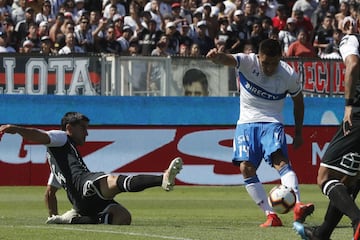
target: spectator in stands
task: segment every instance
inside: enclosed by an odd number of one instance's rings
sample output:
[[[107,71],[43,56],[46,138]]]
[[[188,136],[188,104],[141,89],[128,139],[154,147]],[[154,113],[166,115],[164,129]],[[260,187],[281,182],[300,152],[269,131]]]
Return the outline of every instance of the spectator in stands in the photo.
[[[190,56],[193,57],[201,57],[200,48],[198,44],[197,43],[193,43],[190,48]]]
[[[56,17],[55,22],[50,28],[49,33],[50,38],[54,44],[56,42],[59,36],[63,34],[61,28],[65,20],[64,15],[63,13],[58,13]]]
[[[167,52],[169,41],[169,40],[166,34],[163,34],[160,38],[156,45],[156,48],[152,51],[151,56],[159,56],[166,57],[171,55]]]
[[[123,29],[123,33],[121,37],[117,39],[121,46],[121,53],[124,55],[129,55],[129,52],[128,52],[130,44],[131,39],[133,36],[133,31],[131,27],[127,25],[124,25]]]
[[[193,68],[186,71],[183,77],[184,96],[207,96],[209,95],[208,82],[207,78],[203,71]]]
[[[20,43],[21,43],[28,33],[29,29],[29,24],[35,22],[34,14],[34,10],[30,7],[29,7],[25,9],[25,19],[22,20],[16,23],[15,30],[14,29],[16,36],[18,45]]]
[[[24,42],[23,40],[22,47],[23,48],[19,48],[19,52],[22,53],[32,53],[32,49],[34,45],[33,44],[31,40],[25,40]]]
[[[324,50],[320,56],[321,58],[332,59],[341,59],[340,50],[339,52],[340,42],[343,36],[342,30],[338,29],[335,29],[333,33],[333,41],[329,44],[327,46]]]
[[[33,23],[29,23],[29,27],[28,34],[25,38],[24,41],[29,40],[31,41],[33,45],[31,51],[32,52],[36,52],[37,54],[40,50],[40,39],[38,33],[38,27],[36,23],[34,21]]]
[[[256,11],[258,4],[256,0],[250,0],[246,2],[245,1],[244,11],[245,21],[244,19],[247,30],[249,35],[252,30],[252,27],[253,25],[256,21],[257,20],[256,15]]]
[[[152,51],[156,48],[156,45],[158,41],[163,33],[162,31],[158,30],[156,30],[156,26],[157,24],[155,20],[151,19],[148,24],[148,28],[143,28],[138,34],[138,38],[140,50],[141,55],[146,56],[150,56]]]
[[[290,17],[289,17],[286,22],[286,27],[282,30],[279,31],[279,39],[282,49],[282,55],[285,56],[286,56],[288,49],[291,43],[295,42],[297,39],[298,30],[297,30],[295,22],[297,21],[294,18]]]
[[[277,8],[276,15],[276,16],[272,18],[273,27],[278,29],[279,31],[283,30],[286,26],[286,22],[288,18],[287,10],[285,5],[279,4]]]
[[[314,27],[321,25],[324,19],[327,15],[331,15],[334,16],[336,12],[336,10],[334,6],[329,4],[329,0],[319,0],[318,6],[312,15],[310,19],[311,19],[311,22]]]
[[[314,35],[315,36],[314,38],[313,45],[319,57],[321,55],[324,50],[329,44],[333,42],[333,31],[334,33],[333,24],[333,16],[329,14],[324,17],[324,18],[321,24],[317,29]]]
[[[14,25],[13,20],[9,17],[7,17],[2,23],[3,28],[3,32],[6,33],[6,46],[15,49],[15,52],[18,48],[17,41],[15,32],[14,31]]]
[[[308,36],[306,31],[302,29],[298,32],[297,39],[295,42],[291,43],[288,49],[286,56],[291,57],[301,57],[316,58],[317,56],[316,51],[312,44],[308,39]]]
[[[83,52],[93,52],[94,48],[94,39],[93,41],[92,33],[89,27],[89,21],[86,16],[82,16],[79,21],[78,27],[74,30],[75,39],[77,43],[83,50]]]
[[[303,15],[305,14],[300,10],[296,10],[293,14],[295,19],[296,19],[296,26],[298,30],[302,29],[306,32],[308,36],[307,37],[309,41],[311,41],[313,40],[314,28],[309,18]]]
[[[74,35],[75,27],[74,22],[68,19],[69,20],[65,20],[63,27],[62,34],[59,34],[57,37],[56,41],[59,45],[59,48],[61,48],[65,46],[66,44],[66,36],[69,32],[70,33]]]
[[[315,0],[297,0],[294,4],[292,8],[292,17],[295,18],[296,18],[295,13],[296,11],[300,11],[303,12],[304,17],[311,19],[312,16],[316,9],[318,5],[317,1]]]
[[[249,40],[247,41],[249,41],[253,44],[255,48],[255,51],[257,54],[259,46],[260,42],[268,38],[268,35],[264,33],[261,22],[260,22],[257,20],[256,19],[252,26],[252,29],[250,33]]]
[[[212,13],[212,5],[208,2],[202,5],[203,8],[202,21],[206,21],[206,25],[207,27],[206,31],[206,35],[212,39],[217,35],[218,27],[219,27],[218,25],[217,16],[213,16]]]
[[[189,48],[191,45],[193,41],[188,35],[190,27],[189,26],[188,22],[185,20],[183,20],[182,24],[181,22],[181,27],[179,33],[179,45],[184,44]]]
[[[190,27],[189,31],[188,36],[193,39],[197,37],[197,32],[196,27],[197,29],[197,23],[202,20],[202,13],[199,11],[195,11],[193,15],[192,22],[189,26]]]
[[[350,10],[349,3],[346,1],[340,1],[339,13],[338,11],[335,15],[335,24],[334,22],[335,28],[342,29],[342,21],[345,17],[350,15]]]
[[[186,57],[188,57],[190,55],[190,51],[189,46],[185,44],[182,44],[180,45],[179,56]]]
[[[132,29],[134,33],[134,36],[137,36],[137,32],[141,30],[142,28],[140,16],[140,12],[141,12],[140,6],[136,1],[132,1],[129,7],[129,15],[125,16],[124,19],[124,25],[129,25]]]
[[[112,16],[110,14],[110,8],[113,7],[115,8],[116,13],[123,17],[127,15],[125,5],[118,0],[110,0],[106,5],[104,8],[103,13],[103,17],[108,18],[106,19],[111,19]]]
[[[129,56],[138,56],[139,52],[139,44],[137,40],[130,40],[129,44],[128,53]],[[140,61],[139,66],[143,66],[145,64],[141,62]],[[135,68],[135,70],[139,70],[137,69]]]
[[[166,25],[165,34],[167,35],[169,42],[168,46],[167,51],[170,55],[177,55],[179,52],[180,41],[179,40],[179,33],[176,28],[176,24],[173,22],[168,22]]]
[[[105,17],[103,13],[103,18],[105,18],[111,21],[114,17],[114,16],[118,15],[122,16],[117,12],[117,8],[116,5],[112,4],[110,5],[109,6],[108,17]]]
[[[115,33],[115,38],[117,39],[121,37],[123,33],[124,22],[123,21],[123,17],[118,14],[115,14],[112,19],[112,24],[114,25]]]
[[[41,11],[36,14],[35,18],[35,22],[38,24],[45,21],[46,22],[50,25],[54,24],[56,16],[51,12],[51,4],[49,0],[45,0],[42,4]]]
[[[0,32],[0,53],[14,53],[16,52],[15,49],[10,46],[8,46],[7,41],[7,34],[4,32]]]
[[[25,13],[27,8],[26,7],[26,0],[18,0],[17,2],[19,6],[20,7],[13,8],[11,15],[13,21],[15,25],[19,22],[25,19]]]
[[[11,17],[12,10],[10,4],[9,6],[9,1],[4,0],[0,0],[0,20],[2,20],[8,17],[12,18]]]
[[[40,53],[45,55],[49,55],[55,53],[53,49],[52,48],[52,43],[50,37],[46,36],[43,36],[41,39],[41,48]]]
[[[181,5],[179,2],[175,2],[171,4],[172,14],[173,22],[175,23],[177,31],[180,31],[184,18],[180,15]]]
[[[99,42],[95,45],[100,48],[99,49],[98,51],[105,53],[120,54],[122,51],[120,43],[116,41],[114,27],[113,25],[109,25],[108,27],[107,25],[106,31],[105,38],[101,39],[99,39]]]
[[[41,37],[45,36],[49,36],[49,26],[48,22],[44,21],[43,21],[39,24],[38,31],[38,36],[41,40]]]
[[[195,38],[193,40],[194,43],[198,44],[200,50],[200,54],[203,56],[205,56],[209,50],[210,50],[215,47],[214,41],[210,37],[206,35],[207,23],[207,22],[203,20],[197,23],[197,32],[198,36]]]
[[[92,33],[97,29],[100,23],[99,24],[100,16],[100,12],[99,10],[97,11],[94,10],[89,13],[89,27]]]
[[[75,0],[75,5],[72,12],[74,22],[77,24],[79,21],[81,17],[85,12],[86,11],[84,7],[85,6],[85,2],[84,1],[86,0]]]
[[[256,53],[256,50],[254,45],[250,42],[246,42],[244,45],[244,46],[241,52],[246,53],[244,54]]]
[[[257,10],[256,17],[259,21],[263,22],[264,19],[267,19],[271,24],[272,26],[272,19],[268,16],[267,15],[267,11],[268,7],[267,0],[260,0],[259,3]]]
[[[226,50],[226,42],[225,38],[224,38],[220,36],[216,36],[218,37],[215,37],[214,42],[215,46],[218,50],[218,52],[229,52],[227,48]]]
[[[157,24],[157,30],[164,30],[165,28],[165,26],[163,22],[163,15],[160,11],[159,2],[158,0],[150,0],[146,5],[144,9],[144,11],[149,11],[151,14],[151,18],[155,20]],[[138,6],[133,6],[133,10],[131,8],[131,4],[130,6],[130,16],[132,13],[132,11],[136,12],[137,14]],[[134,3],[133,5],[135,5]]]
[[[76,41],[73,33],[69,32],[68,32],[65,37],[65,41],[66,45],[59,50],[58,54],[63,54],[78,53],[82,53],[84,52],[82,48],[80,46],[76,45]]]
[[[268,38],[271,39],[279,41],[279,30],[276,28],[271,29],[268,33]]]
[[[192,12],[190,6],[190,0],[181,0],[180,15],[182,17],[189,23],[189,26],[192,22]]]
[[[140,31],[139,29],[139,32],[142,31],[143,28],[146,28],[147,30],[150,20],[152,19],[151,17],[151,13],[149,11],[145,11],[141,13],[141,25],[142,27]]]

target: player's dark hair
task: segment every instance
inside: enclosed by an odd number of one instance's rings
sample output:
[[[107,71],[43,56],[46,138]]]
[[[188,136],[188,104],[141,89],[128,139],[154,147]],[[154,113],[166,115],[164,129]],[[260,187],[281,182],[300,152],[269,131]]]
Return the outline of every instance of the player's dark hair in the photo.
[[[206,90],[208,89],[208,81],[206,76],[201,70],[195,69],[190,69],[184,74],[183,79],[183,86],[191,85],[194,82],[200,82],[200,83],[205,91]]]
[[[259,53],[265,54],[266,55],[270,57],[280,56],[282,55],[281,46],[279,42],[279,41],[272,39],[267,39],[263,41],[262,41],[259,46]]]
[[[80,121],[84,121],[89,122],[90,120],[88,117],[78,112],[67,112],[63,117],[61,120],[61,130],[65,131],[66,129],[66,124],[75,125],[80,123]]]

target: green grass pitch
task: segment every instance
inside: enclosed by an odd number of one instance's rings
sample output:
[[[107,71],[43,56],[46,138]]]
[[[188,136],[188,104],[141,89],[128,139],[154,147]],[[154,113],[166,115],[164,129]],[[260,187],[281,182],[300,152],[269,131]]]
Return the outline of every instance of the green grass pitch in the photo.
[[[47,212],[43,200],[45,187],[0,187],[0,240],[6,240],[66,240],[104,240],[108,239],[153,240],[236,240],[288,240],[301,239],[292,229],[292,213],[280,216],[285,227],[263,229],[257,226],[266,220],[261,210],[253,203],[243,186],[176,186],[173,192],[165,192],[160,188],[152,188],[139,193],[127,193],[119,194],[116,199],[131,211],[133,219],[132,225],[128,226],[94,225],[46,225]],[[302,197],[303,202],[315,202],[315,213],[307,219],[307,224],[314,225],[321,223],[328,201],[320,192],[319,188],[314,185],[301,185]],[[345,216],[332,236],[332,240],[352,240],[352,231],[349,221]],[[66,198],[65,193],[62,189],[58,194],[59,210],[61,214],[69,209],[70,205]],[[274,185],[265,185],[267,192]]]

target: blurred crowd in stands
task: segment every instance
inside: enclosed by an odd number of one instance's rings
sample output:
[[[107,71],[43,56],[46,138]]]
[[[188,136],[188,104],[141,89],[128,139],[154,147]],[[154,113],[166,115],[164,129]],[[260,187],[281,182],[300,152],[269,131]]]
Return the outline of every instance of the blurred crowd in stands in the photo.
[[[167,0],[0,0],[0,52],[36,53],[49,54],[86,53],[112,53],[120,55],[157,56],[187,56],[196,57],[205,56],[209,50],[215,47],[227,53],[246,52],[244,53],[257,52],[259,43],[264,39],[269,38],[277,39],[281,42],[284,57],[304,57],[339,58],[338,46],[342,35],[342,28],[344,17],[351,16],[356,19],[358,7],[358,3],[353,0],[210,0],[181,0],[177,1]]]

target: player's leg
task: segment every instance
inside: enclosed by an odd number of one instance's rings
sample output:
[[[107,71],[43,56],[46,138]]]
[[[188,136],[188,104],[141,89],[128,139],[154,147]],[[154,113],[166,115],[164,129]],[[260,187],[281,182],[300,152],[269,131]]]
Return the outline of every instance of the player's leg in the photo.
[[[250,162],[246,161],[242,161],[240,164],[240,170],[244,178],[245,187],[249,195],[258,206],[263,210],[267,217],[267,221],[259,226],[262,227],[273,227],[282,226],[282,223],[280,219],[277,214],[273,212],[271,207],[268,202],[267,198],[267,194],[262,184],[259,180],[256,174],[256,170],[254,166]]]
[[[360,148],[360,141],[359,137],[360,131],[359,121],[353,121],[353,125],[351,131],[348,135],[344,136],[342,127],[340,127],[328,147],[320,164],[317,181],[321,189],[323,194],[329,198],[330,204],[337,208],[342,213],[349,217],[351,219],[355,234],[354,235],[354,239],[360,238],[359,234],[360,211],[354,201],[354,199],[357,195],[359,191],[358,186],[359,182],[355,179],[360,169],[360,156],[358,152]],[[335,224],[335,220],[329,219],[331,221]]]
[[[181,158],[178,157],[170,162],[168,169],[166,169],[163,175],[146,175],[144,174],[132,176],[118,175],[119,176],[110,175],[106,178],[100,179],[99,184],[101,191],[101,195],[106,199],[111,199],[115,197],[117,193],[126,192],[139,192],[152,187],[162,186],[164,190],[168,191],[172,190],[172,189],[175,184],[176,175],[181,171],[183,162]]]
[[[114,202],[110,204],[99,214],[100,222],[101,223],[105,224],[122,225],[130,225],[132,220],[130,212],[123,206],[120,204],[114,201]]]
[[[296,203],[294,209],[294,221],[304,222],[307,216],[313,213],[314,209],[314,204],[311,203],[305,204],[302,203],[300,197],[300,193],[298,185],[298,179],[296,174],[292,168],[288,158],[286,138],[285,133],[284,126],[280,123],[272,123],[264,125],[264,135],[261,140],[262,140],[263,147],[265,152],[264,156],[265,160],[273,166],[279,173],[281,179],[281,183],[286,186],[293,189],[295,193],[296,197]]]
[[[279,149],[271,155],[272,160],[274,168],[278,171],[281,179],[282,184],[293,189],[295,193],[296,197],[296,203],[294,209],[294,221],[303,222],[305,221],[306,217],[312,214],[314,210],[314,203],[309,203],[305,204],[301,202],[299,189],[298,184],[298,179],[296,174],[289,163],[289,161],[285,155],[283,154],[283,150]]]
[[[263,157],[260,138],[262,126],[262,124],[253,123],[251,124],[238,124],[236,128],[235,135],[233,142],[233,164],[239,167],[244,179],[246,190],[255,203],[261,208],[267,217],[267,221],[259,226],[261,227],[282,226],[282,223],[280,219],[272,210],[268,202],[266,192],[256,173],[256,171],[260,164]]]

